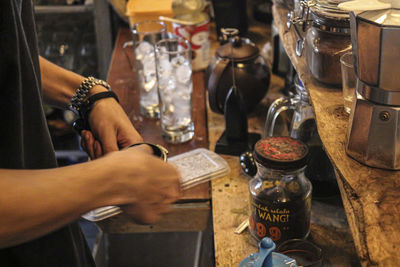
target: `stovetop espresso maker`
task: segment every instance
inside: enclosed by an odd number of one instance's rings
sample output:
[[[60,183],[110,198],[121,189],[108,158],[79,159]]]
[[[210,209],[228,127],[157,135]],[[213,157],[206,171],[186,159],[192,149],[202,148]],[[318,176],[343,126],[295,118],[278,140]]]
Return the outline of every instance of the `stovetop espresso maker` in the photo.
[[[353,54],[355,58],[355,67],[357,78],[356,95],[350,116],[347,138],[346,152],[354,159],[369,166],[400,171],[400,1],[392,0],[390,8],[376,10],[350,12],[351,33]],[[381,2],[390,2],[390,0],[385,0]]]

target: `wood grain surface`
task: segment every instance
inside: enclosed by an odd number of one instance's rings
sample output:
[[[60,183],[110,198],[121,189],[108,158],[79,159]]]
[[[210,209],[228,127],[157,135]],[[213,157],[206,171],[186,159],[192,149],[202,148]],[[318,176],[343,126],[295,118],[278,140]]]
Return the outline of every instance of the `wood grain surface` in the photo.
[[[250,177],[244,175],[240,168],[238,157],[222,155],[231,168],[230,174],[226,176],[212,181],[212,207],[214,234],[215,260],[217,267],[227,267],[236,266],[246,257],[252,253],[257,252],[257,245],[251,237],[247,229],[240,234],[234,234],[235,229],[249,216],[249,197],[248,184]],[[313,200],[312,204],[311,225],[311,232],[310,237],[314,243],[323,249],[326,266],[339,267],[355,267],[359,265],[352,238],[341,203],[326,203]],[[248,120],[250,132],[262,133],[266,115],[268,108],[272,101],[278,97],[283,96],[278,92],[283,86],[283,80],[273,75],[268,93],[254,113],[249,116]],[[208,109],[208,117],[210,150],[214,150],[214,146],[224,129],[224,117]],[[340,202],[340,195],[333,199],[329,202]]]
[[[294,32],[286,29],[286,17],[287,11],[274,5],[273,10],[276,25],[285,48],[303,83],[309,92],[316,115],[318,130],[326,151],[337,171],[337,178],[348,219],[359,257],[363,266],[400,266],[400,172],[371,168],[359,163],[348,156],[345,151],[346,137],[349,116],[344,112],[342,93],[340,89],[333,89],[322,85],[312,78],[307,67],[304,56],[300,58],[295,55],[295,44],[297,39]]]

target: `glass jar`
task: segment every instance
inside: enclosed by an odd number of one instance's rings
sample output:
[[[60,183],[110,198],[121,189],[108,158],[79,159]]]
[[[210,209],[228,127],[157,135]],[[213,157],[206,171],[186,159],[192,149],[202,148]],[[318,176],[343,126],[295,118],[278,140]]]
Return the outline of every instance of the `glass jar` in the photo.
[[[256,176],[249,182],[250,200],[250,232],[253,238],[259,242],[263,238],[267,236],[278,244],[289,239],[298,238],[306,238],[310,230],[311,200],[312,185],[306,177],[304,173],[308,156],[308,148],[304,143],[294,138],[293,137],[269,137],[262,139],[255,144],[254,155],[258,169]]]
[[[340,56],[345,53],[351,50],[350,25],[349,20],[349,16],[347,12],[338,10],[337,5],[328,4],[325,0],[319,0],[314,6],[310,8],[313,21],[311,26],[307,32],[304,45],[305,49],[307,65],[309,66],[310,71],[314,78],[323,83],[330,85],[337,86],[341,86],[341,79]]]

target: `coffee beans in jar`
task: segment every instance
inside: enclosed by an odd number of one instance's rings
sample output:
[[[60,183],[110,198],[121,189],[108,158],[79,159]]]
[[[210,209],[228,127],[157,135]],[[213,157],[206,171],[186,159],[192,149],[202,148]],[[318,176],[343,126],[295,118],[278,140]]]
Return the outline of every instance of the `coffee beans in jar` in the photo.
[[[351,50],[350,24],[348,12],[339,10],[336,3],[334,4],[326,0],[317,0],[315,6],[311,6],[312,25],[307,31],[304,45],[307,64],[313,77],[320,82],[329,85],[336,86],[340,86],[342,81],[341,75],[340,56]]]
[[[277,244],[289,239],[298,238],[304,238],[309,234],[310,228],[311,200],[311,195],[312,187],[310,182],[304,174],[308,155],[308,149],[306,145],[299,140],[288,137],[267,137],[257,142],[254,151],[254,156],[258,169],[256,176],[249,182],[250,200],[250,232],[252,236],[256,241],[260,241],[264,237],[269,237]]]

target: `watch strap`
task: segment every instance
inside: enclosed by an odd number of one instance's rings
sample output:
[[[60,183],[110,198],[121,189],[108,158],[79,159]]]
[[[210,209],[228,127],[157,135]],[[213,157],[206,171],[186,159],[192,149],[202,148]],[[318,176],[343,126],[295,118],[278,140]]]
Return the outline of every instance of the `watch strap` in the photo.
[[[76,91],[74,95],[72,96],[70,105],[70,109],[76,112],[79,112],[85,100],[88,98],[89,92],[95,85],[100,85],[107,89],[108,91],[112,91],[110,85],[106,82],[102,80],[94,78],[95,77],[87,77],[87,78],[83,80],[79,87]]]
[[[141,143],[136,143],[131,145],[126,148],[128,148],[145,144],[150,146],[151,147],[153,151],[153,155],[160,158],[161,159],[166,162],[167,161],[168,151],[167,149],[160,145],[156,144],[154,144],[146,142],[139,142]]]

